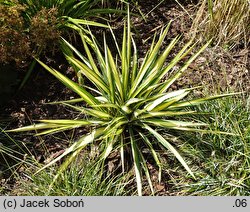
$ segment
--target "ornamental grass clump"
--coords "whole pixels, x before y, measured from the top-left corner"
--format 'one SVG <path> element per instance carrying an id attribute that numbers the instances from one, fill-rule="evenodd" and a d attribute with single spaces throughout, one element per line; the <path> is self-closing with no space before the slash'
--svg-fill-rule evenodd
<path id="1" fill-rule="evenodd" d="M 192 33 L 199 31 L 201 40 L 208 39 L 212 39 L 213 44 L 223 46 L 221 47 L 232 49 L 236 46 L 241 46 L 247 48 L 249 44 L 250 29 L 249 25 L 250 21 L 250 4 L 249 0 L 203 0 L 200 7 L 193 25 Z"/>
<path id="2" fill-rule="evenodd" d="M 133 167 L 137 184 L 138 194 L 142 196 L 142 179 L 145 175 L 153 194 L 154 191 L 144 149 L 151 153 L 152 159 L 159 170 L 159 182 L 161 178 L 162 165 L 160 155 L 158 150 L 162 149 L 170 151 L 191 176 L 195 177 L 185 160 L 177 150 L 174 143 L 174 131 L 201 132 L 211 132 L 205 128 L 207 124 L 193 119 L 188 117 L 197 113 L 189 108 L 220 97 L 227 96 L 233 94 L 220 95 L 195 99 L 186 97 L 196 88 L 187 88 L 173 91 L 169 91 L 170 86 L 175 82 L 195 59 L 209 44 L 207 44 L 189 58 L 181 68 L 175 71 L 176 64 L 188 56 L 194 48 L 191 42 L 187 43 L 167 65 L 166 59 L 179 40 L 180 36 L 175 37 L 161 52 L 162 45 L 170 27 L 170 23 L 162 29 L 158 39 L 155 36 L 151 46 L 141 64 L 138 61 L 136 45 L 130 30 L 130 18 L 128 14 L 128 20 L 124 27 L 122 47 L 117 43 L 115 36 L 111 30 L 118 53 L 115 57 L 107 45 L 105 35 L 103 51 L 100 47 L 92 34 L 91 39 L 92 45 L 87 42 L 83 32 L 79 30 L 84 48 L 84 55 L 65 40 L 62 40 L 62 47 L 66 58 L 75 69 L 89 80 L 91 84 L 80 86 L 56 70 L 39 61 L 42 66 L 70 89 L 78 94 L 81 98 L 59 102 L 70 107 L 84 115 L 82 119 L 78 118 L 71 120 L 43 120 L 36 124 L 13 130 L 17 132 L 32 130 L 38 131 L 37 135 L 44 135 L 82 127 L 89 130 L 59 156 L 44 167 L 43 169 L 53 164 L 67 156 L 56 177 L 65 169 L 86 146 L 92 143 L 98 144 L 100 152 L 99 158 L 103 163 L 112 152 L 119 152 L 122 172 L 130 171 Z M 164 79 L 168 73 L 168 80 Z M 167 136 L 161 134 L 162 130 Z"/>

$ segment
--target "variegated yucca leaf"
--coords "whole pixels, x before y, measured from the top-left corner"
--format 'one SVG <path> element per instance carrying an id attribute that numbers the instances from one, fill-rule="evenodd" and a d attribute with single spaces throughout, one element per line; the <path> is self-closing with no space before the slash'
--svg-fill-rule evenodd
<path id="1" fill-rule="evenodd" d="M 194 99 L 186 97 L 194 90 L 200 88 L 187 88 L 174 91 L 168 91 L 169 87 L 180 77 L 187 68 L 209 44 L 209 42 L 187 59 L 184 65 L 175 71 L 173 69 L 180 60 L 186 59 L 194 49 L 194 45 L 190 42 L 183 47 L 170 62 L 166 63 L 166 59 L 179 41 L 179 36 L 175 38 L 162 50 L 162 46 L 169 29 L 171 23 L 161 30 L 157 40 L 155 35 L 153 42 L 142 63 L 138 62 L 138 56 L 136 45 L 130 30 L 130 18 L 128 13 L 128 20 L 124 27 L 123 37 L 121 48 L 114 38 L 114 42 L 117 49 L 117 54 L 111 51 L 104 35 L 104 46 L 102 50 L 90 31 L 91 44 L 86 38 L 79 28 L 78 31 L 82 39 L 85 55 L 62 38 L 62 46 L 66 59 L 77 69 L 78 73 L 88 79 L 90 83 L 82 86 L 74 82 L 56 70 L 39 61 L 42 66 L 70 89 L 78 94 L 80 98 L 73 100 L 58 102 L 58 104 L 63 104 L 85 115 L 86 119 L 64 120 L 41 120 L 40 123 L 10 131 L 19 131 L 36 130 L 39 135 L 58 132 L 75 128 L 88 126 L 89 133 L 84 135 L 57 158 L 44 167 L 45 168 L 53 164 L 62 158 L 68 156 L 59 172 L 65 168 L 83 148 L 94 141 L 99 142 L 104 148 L 99 160 L 105 160 L 109 154 L 118 149 L 121 157 L 121 165 L 123 172 L 127 169 L 125 159 L 128 155 L 132 157 L 135 176 L 139 195 L 142 195 L 142 176 L 145 175 L 150 187 L 153 193 L 153 188 L 145 156 L 141 148 L 147 148 L 159 169 L 159 182 L 161 178 L 162 165 L 158 151 L 160 147 L 171 152 L 193 178 L 194 174 L 176 148 L 174 141 L 170 140 L 159 133 L 159 129 L 164 129 L 171 134 L 174 130 L 180 131 L 210 133 L 223 133 L 208 130 L 206 123 L 195 121 L 191 117 L 199 114 L 194 110 L 195 106 L 217 98 L 233 95 L 229 94 Z M 110 30 L 115 39 L 114 33 Z"/>
<path id="2" fill-rule="evenodd" d="M 62 31 L 64 35 L 66 31 L 70 33 L 69 28 L 77 31 L 83 33 L 85 38 L 88 43 L 91 43 L 91 41 L 88 37 L 88 27 L 91 26 L 108 28 L 107 24 L 100 23 L 106 14 L 106 18 L 110 14 L 119 14 L 126 13 L 126 11 L 119 9 L 113 9 L 107 7 L 104 0 L 5 0 L 0 2 L 1 4 L 14 6 L 19 4 L 26 8 L 22 12 L 22 17 L 25 22 L 26 31 L 29 32 L 34 21 L 33 19 L 35 16 L 38 21 L 42 21 L 44 19 L 43 15 L 39 14 L 40 11 L 46 10 L 46 13 L 51 13 L 56 20 L 53 27 L 56 27 L 57 33 Z M 19 90 L 23 88 L 30 76 L 36 65 L 36 60 L 33 60 L 26 74 L 19 87 Z M 47 44 L 46 44 L 44 39 L 44 45 L 38 44 L 36 48 L 32 44 L 34 53 L 38 58 L 42 54 L 45 49 Z M 84 81 L 82 77 L 76 73 L 80 81 Z M 50 15 L 47 17 L 49 22 Z M 73 69 L 75 67 L 72 65 Z"/>

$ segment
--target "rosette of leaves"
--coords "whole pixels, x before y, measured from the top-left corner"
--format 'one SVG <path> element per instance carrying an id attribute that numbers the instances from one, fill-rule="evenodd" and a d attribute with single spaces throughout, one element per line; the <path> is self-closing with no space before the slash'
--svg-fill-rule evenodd
<path id="1" fill-rule="evenodd" d="M 130 19 L 128 15 L 128 20 L 124 27 L 122 46 L 120 48 L 113 33 L 112 33 L 118 53 L 114 57 L 107 44 L 104 35 L 104 48 L 102 52 L 94 37 L 91 38 L 92 45 L 86 42 L 84 34 L 80 31 L 86 57 L 69 43 L 65 40 L 62 41 L 63 50 L 67 59 L 77 71 L 91 81 L 91 86 L 80 86 L 56 70 L 39 61 L 42 66 L 70 89 L 78 94 L 81 98 L 72 100 L 60 102 L 85 115 L 85 119 L 63 120 L 43 120 L 36 124 L 13 130 L 17 132 L 32 130 L 38 131 L 37 135 L 49 134 L 81 127 L 88 129 L 88 133 L 83 135 L 59 156 L 42 168 L 46 168 L 67 156 L 58 173 L 57 178 L 60 174 L 86 146 L 94 142 L 100 145 L 100 160 L 104 161 L 113 151 L 120 151 L 121 169 L 124 173 L 128 168 L 127 158 L 132 161 L 137 184 L 138 194 L 142 196 L 142 177 L 145 176 L 153 193 L 153 188 L 145 154 L 142 150 L 147 148 L 159 170 L 159 182 L 161 178 L 162 163 L 158 151 L 159 147 L 171 152 L 193 178 L 195 176 L 181 155 L 175 147 L 174 141 L 162 135 L 162 130 L 169 135 L 175 131 L 198 132 L 211 132 L 205 128 L 208 124 L 191 119 L 196 113 L 192 108 L 207 101 L 232 94 L 228 94 L 192 99 L 187 97 L 195 88 L 191 88 L 169 91 L 170 86 L 178 79 L 192 62 L 209 44 L 204 46 L 187 60 L 184 65 L 177 70 L 173 69 L 179 61 L 184 59 L 190 54 L 194 47 L 191 42 L 187 43 L 176 55 L 171 61 L 166 64 L 166 59 L 179 41 L 179 36 L 173 39 L 162 51 L 161 48 L 171 23 L 162 29 L 158 39 L 154 38 L 151 47 L 146 54 L 142 63 L 138 63 L 137 49 L 130 30 Z M 165 79 L 167 73 L 169 78 Z"/>

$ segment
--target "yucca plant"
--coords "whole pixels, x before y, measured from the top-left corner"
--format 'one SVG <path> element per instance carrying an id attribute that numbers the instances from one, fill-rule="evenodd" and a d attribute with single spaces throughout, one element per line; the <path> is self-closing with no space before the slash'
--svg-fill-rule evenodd
<path id="1" fill-rule="evenodd" d="M 52 9 L 56 10 L 55 16 L 58 19 L 57 24 L 57 28 L 64 28 L 68 26 L 71 26 L 72 22 L 84 25 L 89 25 L 100 26 L 104 27 L 105 25 L 97 22 L 88 20 L 83 20 L 90 17 L 94 18 L 100 17 L 100 14 L 108 14 L 121 11 L 116 9 L 106 8 L 101 8 L 101 3 L 103 3 L 103 0 L 79 0 L 81 1 L 75 0 L 50 0 L 46 1 L 42 0 L 5 0 L 4 2 L 0 1 L 0 5 L 8 5 L 13 6 L 18 5 L 22 5 L 25 9 L 22 14 L 26 22 L 27 27 L 29 32 L 29 26 L 33 20 L 31 19 L 35 16 L 42 10 L 45 9 L 49 14 Z M 44 16 L 40 19 L 45 18 Z"/>
<path id="2" fill-rule="evenodd" d="M 170 86 L 179 78 L 189 65 L 209 44 L 207 44 L 189 58 L 179 70 L 173 71 L 177 63 L 187 57 L 195 47 L 191 42 L 187 43 L 167 65 L 166 59 L 181 37 L 174 38 L 164 50 L 160 50 L 170 27 L 170 23 L 162 30 L 157 41 L 155 36 L 151 46 L 142 63 L 138 63 L 137 49 L 130 30 L 130 18 L 128 14 L 128 20 L 124 27 L 122 47 L 120 48 L 111 29 L 118 54 L 114 57 L 107 44 L 104 35 L 104 51 L 101 51 L 93 35 L 91 36 L 92 46 L 86 42 L 84 34 L 80 31 L 86 57 L 65 40 L 62 41 L 65 56 L 76 69 L 90 81 L 91 85 L 80 86 L 56 70 L 39 61 L 42 66 L 70 89 L 78 94 L 81 98 L 67 101 L 59 102 L 74 109 L 85 116 L 83 119 L 77 118 L 73 120 L 41 120 L 40 123 L 9 131 L 21 132 L 31 130 L 40 131 L 36 135 L 44 135 L 81 127 L 88 129 L 89 133 L 83 135 L 59 156 L 43 168 L 45 168 L 68 156 L 58 172 L 57 178 L 60 174 L 87 145 L 96 142 L 100 147 L 100 160 L 103 161 L 114 151 L 120 150 L 121 168 L 123 172 L 128 171 L 129 167 L 133 167 L 137 181 L 138 194 L 142 196 L 142 178 L 144 173 L 153 193 L 153 189 L 144 149 L 147 148 L 159 169 L 159 182 L 161 178 L 161 171 L 162 167 L 160 155 L 157 150 L 161 148 L 170 151 L 193 177 L 195 177 L 182 156 L 176 149 L 172 140 L 174 131 L 201 132 L 211 132 L 202 128 L 207 127 L 205 123 L 188 119 L 189 114 L 197 114 L 188 108 L 220 97 L 227 96 L 231 94 L 213 96 L 195 99 L 186 98 L 195 88 L 186 88 L 174 91 L 168 91 Z M 129 164 L 125 159 L 132 158 L 133 164 Z M 160 134 L 163 129 L 166 136 Z M 169 74 L 168 80 L 163 79 Z M 96 57 L 92 55 L 93 50 Z"/>
<path id="3" fill-rule="evenodd" d="M 101 18 L 106 21 L 109 14 L 119 14 L 127 12 L 121 9 L 111 8 L 110 4 L 106 4 L 108 0 L 46 0 L 48 1 L 40 0 L 8 0 L 11 1 L 16 1 L 20 4 L 24 6 L 26 9 L 23 15 L 28 25 L 34 23 L 34 17 L 38 15 L 41 11 L 45 10 L 48 13 L 52 13 L 53 11 L 57 11 L 54 13 L 57 22 L 56 27 L 57 29 L 66 31 L 64 29 L 72 28 L 75 30 L 79 30 L 79 28 L 87 33 L 88 33 L 87 26 L 103 27 L 107 27 L 107 25 L 100 22 Z M 44 17 L 46 19 L 46 15 L 42 14 L 39 18 L 42 23 Z M 49 22 L 50 20 L 45 20 Z"/>
<path id="4" fill-rule="evenodd" d="M 42 8 L 50 9 L 53 8 L 57 8 L 58 12 L 58 18 L 64 18 L 64 19 L 68 17 L 76 19 L 81 19 L 85 19 L 89 17 L 100 17 L 100 14 L 107 14 L 115 12 L 119 12 L 119 10 L 108 8 L 102 8 L 102 6 L 105 1 L 101 0 L 46 0 L 48 1 L 40 0 L 19 0 L 17 1 L 27 7 L 26 14 L 25 14 L 27 19 L 29 19 L 39 12 Z M 88 24 L 95 24 L 93 25 L 97 24 L 89 20 Z M 81 21 L 84 22 L 83 20 Z"/>

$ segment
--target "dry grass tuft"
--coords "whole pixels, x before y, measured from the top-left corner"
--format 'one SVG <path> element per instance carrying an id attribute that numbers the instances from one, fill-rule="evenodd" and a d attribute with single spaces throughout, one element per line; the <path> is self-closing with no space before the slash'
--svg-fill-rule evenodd
<path id="1" fill-rule="evenodd" d="M 249 0 L 203 0 L 201 4 L 192 28 L 192 33 L 196 34 L 198 32 L 200 38 L 204 40 L 204 36 L 208 40 L 212 39 L 214 45 L 220 45 L 225 48 L 229 48 L 231 49 L 237 46 L 242 46 L 246 48 L 249 44 L 250 32 L 250 4 Z"/>

